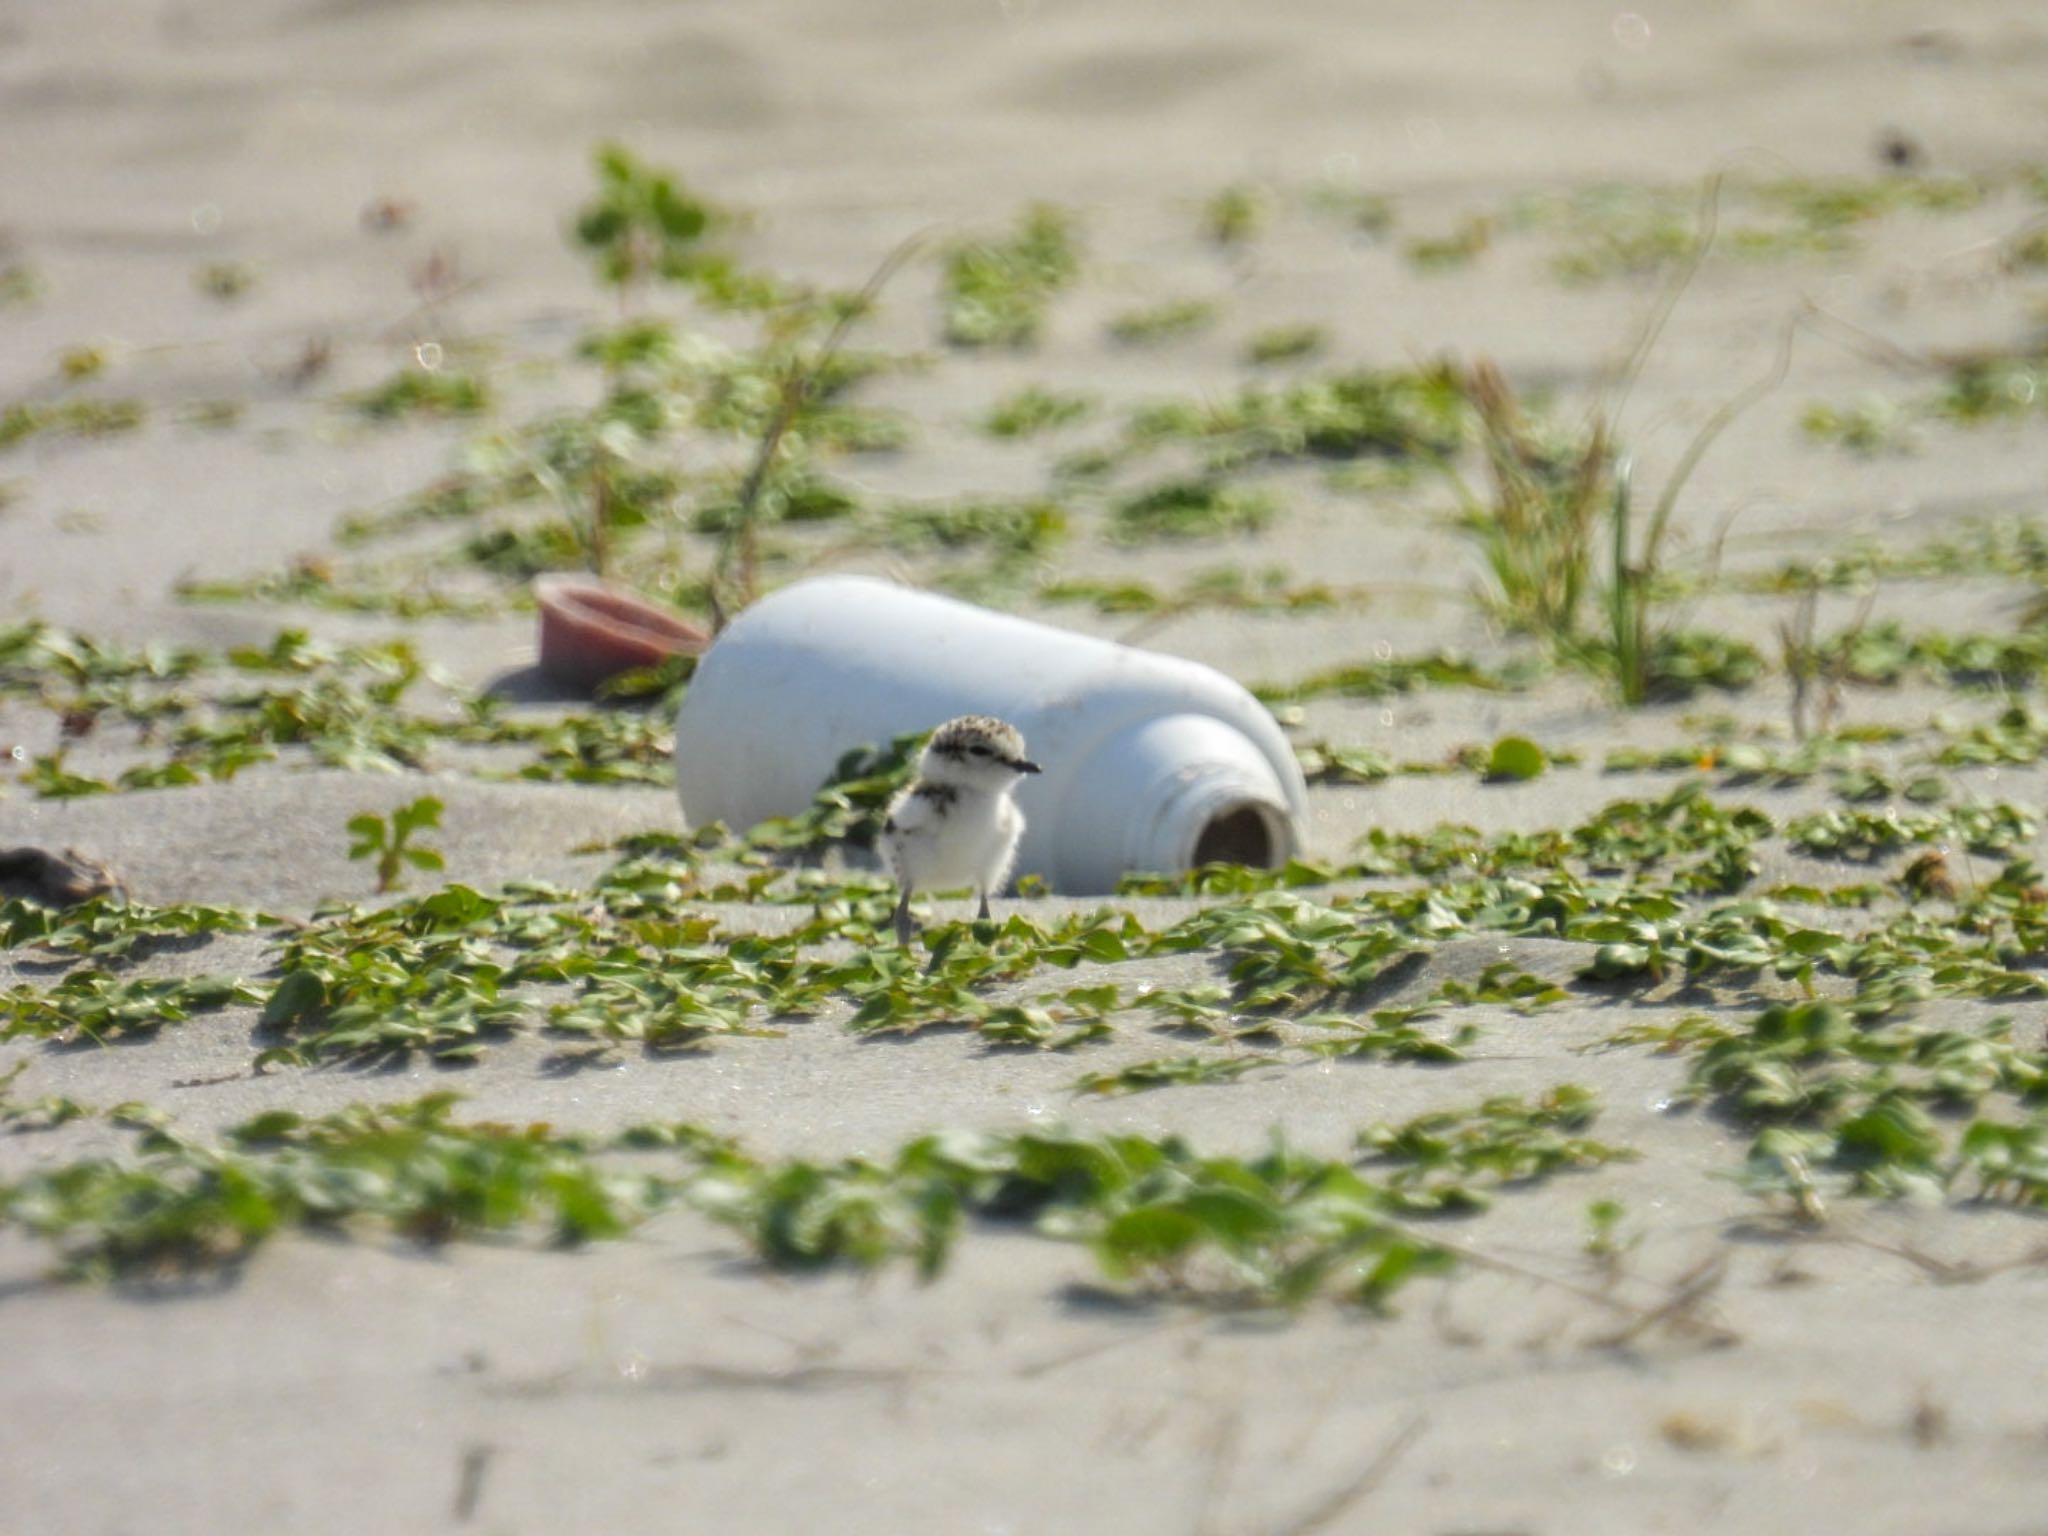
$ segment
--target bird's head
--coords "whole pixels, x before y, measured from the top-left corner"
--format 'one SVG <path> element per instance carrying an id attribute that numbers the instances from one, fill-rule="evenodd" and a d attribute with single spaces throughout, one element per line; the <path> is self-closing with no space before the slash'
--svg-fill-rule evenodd
<path id="1" fill-rule="evenodd" d="M 947 722 L 936 729 L 924 750 L 919 763 L 919 776 L 927 781 L 974 789 L 997 790 L 1007 787 L 1023 775 L 1040 773 L 1040 766 L 1026 757 L 1022 735 L 1006 722 L 990 716 L 968 715 Z"/>

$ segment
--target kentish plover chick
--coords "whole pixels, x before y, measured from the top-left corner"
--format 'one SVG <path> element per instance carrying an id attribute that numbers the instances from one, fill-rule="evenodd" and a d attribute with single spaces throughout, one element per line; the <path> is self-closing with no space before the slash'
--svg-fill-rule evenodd
<path id="1" fill-rule="evenodd" d="M 1039 765 L 1025 758 L 1023 737 L 1012 725 L 990 716 L 968 715 L 938 726 L 920 757 L 916 779 L 890 805 L 882 836 L 883 851 L 901 890 L 894 921 L 899 941 L 907 946 L 913 931 L 909 902 L 914 891 L 973 886 L 980 896 L 978 918 L 990 917 L 989 896 L 1006 884 L 1026 822 L 1011 793 L 1023 775 L 1039 773 Z"/>

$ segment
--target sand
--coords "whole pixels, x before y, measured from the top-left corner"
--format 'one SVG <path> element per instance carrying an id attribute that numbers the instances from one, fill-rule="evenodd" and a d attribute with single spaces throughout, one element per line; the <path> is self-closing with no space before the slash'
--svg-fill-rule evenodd
<path id="1" fill-rule="evenodd" d="M 1646 1155 L 1519 1196 L 1447 1234 L 1488 1258 L 1380 1320 L 1323 1304 L 1286 1319 L 1108 1299 L 1085 1251 L 1013 1233 L 971 1232 L 942 1278 L 764 1275 L 726 1231 L 682 1213 L 588 1252 L 280 1239 L 227 1282 L 169 1291 L 50 1284 L 42 1246 L 0 1238 L 0 1524 L 23 1531 L 633 1530 L 1075 1532 L 2036 1531 L 2048 1478 L 2039 1224 L 2008 1213 L 1846 1202 L 1820 1234 L 1791 1239 L 1730 1179 L 1747 1134 L 1668 1105 L 1684 1066 L 1646 1051 L 1580 1053 L 1619 1025 L 1687 1011 L 1669 997 L 1627 1008 L 1585 999 L 1526 1018 L 1488 1007 L 1464 1066 L 1305 1065 L 1119 1099 L 1076 1098 L 1073 1076 L 1162 1054 L 1136 1031 L 1080 1057 L 987 1052 L 959 1034 L 862 1044 L 833 1016 L 675 1061 L 628 1053 L 570 1076 L 530 1037 L 493 1048 L 474 1069 L 248 1071 L 256 1019 L 242 1008 L 107 1051 L 0 1047 L 31 1092 L 161 1104 L 202 1132 L 279 1103 L 312 1110 L 455 1087 L 479 1114 L 598 1130 L 652 1118 L 697 1120 L 779 1154 L 879 1153 L 937 1126 L 1176 1130 L 1214 1149 L 1344 1151 L 1359 1125 L 1571 1080 L 1601 1092 L 1600 1135 Z M 1005 390 L 1034 379 L 1122 400 L 1235 387 L 1244 341 L 1263 326 L 1313 320 L 1351 363 L 1491 355 L 1521 385 L 1584 400 L 1641 325 L 1652 283 L 1559 284 L 1546 265 L 1562 235 L 1508 228 L 1468 267 L 1420 272 L 1401 246 L 1527 199 L 1612 181 L 1691 189 L 1712 173 L 1870 177 L 1896 134 L 1936 173 L 2011 178 L 2041 137 L 2048 22 L 2027 3 L 1667 7 L 1525 4 L 811 3 L 72 3 L 0 18 L 0 258 L 34 270 L 40 299 L 0 311 L 0 402 L 59 398 L 59 354 L 89 344 L 108 358 L 96 390 L 149 404 L 142 431 L 95 441 L 42 435 L 0 456 L 0 621 L 33 616 L 122 642 L 260 643 L 288 622 L 338 641 L 402 634 L 468 687 L 532 663 L 530 619 L 420 621 L 178 601 L 180 578 L 245 579 L 333 549 L 336 518 L 416 491 L 457 462 L 471 425 L 364 426 L 336 400 L 407 365 L 421 343 L 489 342 L 510 418 L 563 392 L 573 339 L 611 311 L 562 237 L 597 140 L 615 138 L 755 214 L 746 252 L 776 271 L 852 287 L 903 237 L 999 226 L 1034 197 L 1078 211 L 1089 267 L 1036 352 L 967 358 L 938 351 L 929 265 L 904 275 L 864 340 L 940 358 L 871 392 L 919 425 L 913 449 L 848 469 L 877 496 L 1041 491 L 1045 449 L 992 443 L 971 424 Z M 1881 346 L 1968 348 L 2022 335 L 2041 295 L 1996 255 L 2037 210 L 2011 193 L 1952 217 L 1895 216 L 1832 257 L 1707 265 L 1661 337 L 1624 416 L 1644 483 L 1659 484 L 1709 411 L 1768 368 L 1787 323 L 1814 306 L 1782 386 L 1726 434 L 1687 490 L 1682 547 L 1749 569 L 1860 538 L 1915 541 L 1973 516 L 2038 515 L 2048 448 L 2037 423 L 1929 438 L 1915 455 L 1850 456 L 1801 437 L 1801 404 L 1909 389 Z M 1300 617 L 1211 614 L 1143 625 L 1143 642 L 1267 682 L 1389 649 L 1506 652 L 1468 595 L 1477 573 L 1432 488 L 1360 501 L 1299 475 L 1289 519 L 1255 542 L 1076 555 L 1089 574 L 1174 578 L 1225 561 L 1374 591 L 1367 605 Z M 115 866 L 141 899 L 242 903 L 291 916 L 366 888 L 340 823 L 412 798 L 419 779 L 272 766 L 223 784 L 59 802 L 0 786 L 0 844 L 74 845 Z M 583 846 L 676 821 L 666 791 L 491 782 L 439 773 L 450 880 L 587 879 L 604 864 Z M 1309 704 L 1302 732 L 1423 759 L 1512 730 L 1582 753 L 1690 738 L 1681 709 L 1625 714 L 1584 677 L 1524 693 Z M 1309 852 L 1334 859 L 1366 828 L 1565 826 L 1617 793 L 1590 766 L 1507 788 L 1421 778 L 1316 793 Z M 2009 623 L 2024 586 L 1961 580 L 1886 589 L 1886 610 L 1931 623 Z M 1156 350 L 1107 343 L 1102 322 L 1140 303 L 1194 295 L 1224 307 L 1215 329 Z M 1221 255 L 1197 236 L 1201 202 L 1233 182 L 1266 189 L 1277 212 L 1246 254 Z M 1302 200 L 1322 181 L 1393 197 L 1393 236 L 1351 235 Z M 1612 1283 L 1581 1252 L 1590 1200 L 1623 1201 L 1637 1245 Z M 1696 617 L 1770 647 L 1783 600 L 1717 596 Z M 0 1139 L 0 1176 L 82 1154 L 97 1131 Z M 1945 700 L 1914 688 L 1853 701 L 1854 718 L 1920 724 Z M 265 946 L 233 937 L 162 963 L 261 975 Z M 1448 944 L 1405 996 L 1484 969 L 1500 945 Z M 1781 683 L 1727 704 L 1751 730 L 1785 719 Z M 1567 976 L 1584 951 L 1523 940 L 1524 967 Z M 1963 787 L 2041 804 L 2038 768 Z M 46 716 L 0 717 L 0 738 L 48 751 Z M 254 278 L 232 303 L 194 281 L 216 264 Z M 1161 986 L 1206 977 L 1200 956 L 1146 965 Z M 1702 1274 L 1704 1299 L 1666 1327 L 1657 1310 Z M 1128 635 L 1134 621 L 1063 608 L 1058 621 Z M 1767 798 L 1777 816 L 1827 803 L 1813 786 Z M 47 977 L 20 952 L 0 956 L 0 982 Z M 436 252 L 448 283 L 425 299 L 413 281 Z M 1188 902 L 1137 901 L 1148 925 L 1174 921 Z M 242 406 L 226 428 L 190 420 L 219 399 Z M 403 226 L 367 229 L 363 210 L 389 198 Z"/>

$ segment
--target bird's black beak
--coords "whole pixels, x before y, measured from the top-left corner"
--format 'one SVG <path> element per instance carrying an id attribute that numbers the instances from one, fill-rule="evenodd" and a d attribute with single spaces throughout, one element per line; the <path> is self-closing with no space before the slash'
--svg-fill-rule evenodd
<path id="1" fill-rule="evenodd" d="M 1040 765 L 1027 759 L 1016 759 L 1008 762 L 1007 766 L 1018 773 L 1035 774 L 1042 772 Z"/>

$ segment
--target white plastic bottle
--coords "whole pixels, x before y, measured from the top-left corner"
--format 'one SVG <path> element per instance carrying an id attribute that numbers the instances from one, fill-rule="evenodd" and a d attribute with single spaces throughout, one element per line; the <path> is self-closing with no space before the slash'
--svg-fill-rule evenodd
<path id="1" fill-rule="evenodd" d="M 680 709 L 675 737 L 678 789 L 686 821 L 741 826 L 803 810 L 844 752 L 970 713 L 996 714 L 1017 726 L 1043 772 L 1022 782 L 1016 795 L 1028 821 L 1016 873 L 1038 875 L 1059 893 L 1105 893 L 1128 871 L 1178 871 L 1221 860 L 1275 868 L 1298 851 L 1306 810 L 1304 779 L 1275 720 L 1243 687 L 1209 667 L 1005 615 L 870 577 L 836 576 L 805 580 L 773 594 L 742 614 L 705 653 Z"/>

